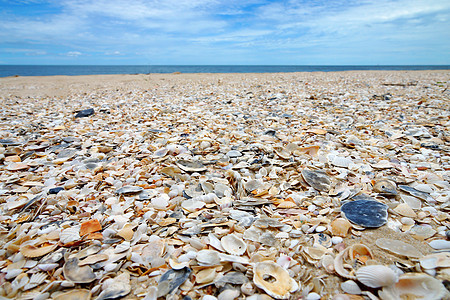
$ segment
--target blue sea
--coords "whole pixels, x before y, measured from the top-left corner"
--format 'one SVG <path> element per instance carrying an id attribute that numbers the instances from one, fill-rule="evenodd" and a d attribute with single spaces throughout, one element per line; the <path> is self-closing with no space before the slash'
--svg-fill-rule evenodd
<path id="1" fill-rule="evenodd" d="M 187 73 L 266 73 L 289 72 L 331 72 L 357 70 L 450 70 L 450 65 L 425 65 L 391 66 L 387 65 L 361 66 L 362 65 L 354 66 L 347 65 L 341 66 L 320 66 L 282 65 L 0 65 L 0 77 L 17 76 L 42 76 L 65 75 L 71 76 L 78 75 L 120 74 L 140 74 L 163 73 L 172 73 L 176 72 Z"/>

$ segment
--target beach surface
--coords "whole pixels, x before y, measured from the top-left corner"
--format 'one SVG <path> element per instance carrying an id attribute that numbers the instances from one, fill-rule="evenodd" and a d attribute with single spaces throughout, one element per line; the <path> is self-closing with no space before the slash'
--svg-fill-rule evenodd
<path id="1" fill-rule="evenodd" d="M 339 294 L 357 293 L 352 299 L 366 299 L 374 295 L 383 300 L 402 293 L 395 282 L 410 280 L 409 274 L 418 273 L 416 297 L 424 285 L 432 286 L 434 300 L 447 298 L 450 276 L 450 70 L 433 71 L 368 71 L 248 74 L 162 74 L 20 77 L 0 78 L 0 296 L 21 299 L 62 299 L 71 295 L 84 299 L 143 299 L 202 299 L 206 294 L 222 299 L 332 299 Z"/>

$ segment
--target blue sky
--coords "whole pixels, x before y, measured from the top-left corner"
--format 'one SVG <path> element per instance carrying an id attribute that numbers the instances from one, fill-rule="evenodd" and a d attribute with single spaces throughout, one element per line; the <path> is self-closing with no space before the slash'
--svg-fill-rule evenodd
<path id="1" fill-rule="evenodd" d="M 309 65 L 450 64 L 450 0 L 429 0 L 425 1 L 409 0 L 328 0 L 278 1 L 258 0 L 34 0 L 0 0 L 0 64 L 224 64 Z"/>

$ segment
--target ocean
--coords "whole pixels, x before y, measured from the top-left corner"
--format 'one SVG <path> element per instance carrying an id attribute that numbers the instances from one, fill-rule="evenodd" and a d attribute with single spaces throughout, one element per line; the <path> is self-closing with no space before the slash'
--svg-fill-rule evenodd
<path id="1" fill-rule="evenodd" d="M 172 73 L 176 72 L 185 73 L 266 73 L 289 72 L 329 72 L 359 70 L 450 70 L 450 65 L 424 65 L 392 66 L 386 65 L 360 66 L 352 66 L 348 65 L 340 66 L 330 66 L 272 65 L 0 65 L 0 77 L 17 76 L 42 76 L 65 75 L 71 76 L 80 75 L 121 74 L 140 74 L 163 73 Z"/>

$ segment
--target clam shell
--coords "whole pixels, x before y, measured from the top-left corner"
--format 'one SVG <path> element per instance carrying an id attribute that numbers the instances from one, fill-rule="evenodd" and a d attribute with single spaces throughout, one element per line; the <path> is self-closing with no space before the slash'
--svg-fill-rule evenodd
<path id="1" fill-rule="evenodd" d="M 30 244 L 20 245 L 20 252 L 23 256 L 31 258 L 43 256 L 51 252 L 57 248 L 57 244 L 52 244 L 41 247 L 37 247 L 33 245 Z"/>
<path id="2" fill-rule="evenodd" d="M 421 265 L 424 269 L 445 268 L 450 268 L 450 253 L 446 252 L 441 252 L 443 253 L 436 253 L 425 256 L 420 259 L 420 263 Z"/>
<path id="3" fill-rule="evenodd" d="M 287 299 L 290 297 L 290 293 L 295 292 L 299 288 L 299 284 L 292 278 L 290 277 L 288 272 L 281 267 L 275 263 L 271 262 L 260 262 L 256 263 L 253 269 L 253 281 L 257 287 L 261 288 L 269 295 L 277 299 Z"/>
<path id="4" fill-rule="evenodd" d="M 210 266 L 214 265 L 218 265 L 220 262 L 219 252 L 212 250 L 202 250 L 198 252 L 196 256 L 196 260 L 198 261 L 199 265 Z"/>
<path id="5" fill-rule="evenodd" d="M 330 225 L 332 234 L 338 236 L 342 237 L 346 237 L 348 234 L 349 229 L 352 227 L 351 223 L 347 220 L 343 218 L 338 218 L 333 221 L 332 221 Z"/>
<path id="6" fill-rule="evenodd" d="M 356 279 L 365 285 L 372 288 L 378 288 L 391 285 L 398 281 L 398 275 L 391 269 L 385 266 L 381 265 L 373 265 L 369 266 L 365 266 L 360 268 L 356 271 Z"/>
<path id="7" fill-rule="evenodd" d="M 423 273 L 406 273 L 401 275 L 397 283 L 390 286 L 386 286 L 379 292 L 379 296 L 382 300 L 403 299 L 421 299 L 434 300 L 447 299 L 446 297 L 450 294 L 442 283 L 437 279 Z"/>
<path id="8" fill-rule="evenodd" d="M 93 272 L 92 268 L 88 266 L 79 267 L 78 262 L 79 264 L 79 259 L 74 257 L 66 261 L 66 262 L 63 267 L 63 269 L 64 277 L 68 280 L 74 283 L 89 283 L 95 280 L 96 276 Z"/>
<path id="9" fill-rule="evenodd" d="M 201 270 L 195 274 L 195 280 L 198 284 L 202 284 L 211 282 L 216 278 L 217 274 L 216 269 L 212 268 L 209 268 Z"/>
<path id="10" fill-rule="evenodd" d="M 247 248 L 247 246 L 245 242 L 234 234 L 230 234 L 225 236 L 221 238 L 221 244 L 224 250 L 230 254 L 235 255 L 240 255 L 244 254 Z"/>

